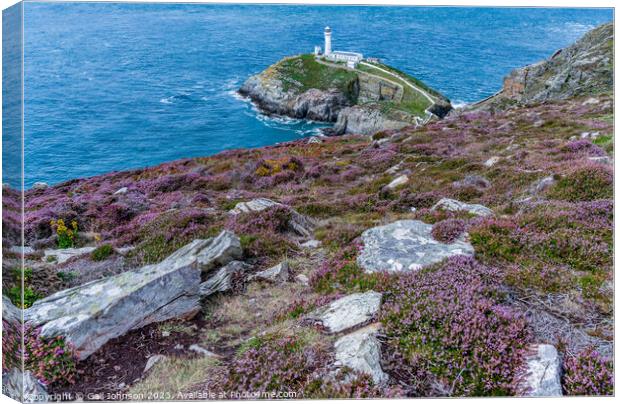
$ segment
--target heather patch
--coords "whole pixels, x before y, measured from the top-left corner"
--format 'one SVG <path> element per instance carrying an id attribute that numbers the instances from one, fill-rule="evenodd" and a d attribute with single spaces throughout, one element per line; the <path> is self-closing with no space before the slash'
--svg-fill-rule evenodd
<path id="1" fill-rule="evenodd" d="M 358 265 L 356 260 L 359 248 L 355 245 L 350 245 L 335 253 L 333 257 L 325 261 L 312 275 L 310 279 L 310 284 L 317 293 L 328 294 L 336 292 L 345 292 L 349 293 L 370 291 L 369 290 L 381 291 L 387 287 L 390 278 L 390 274 L 379 272 L 367 273 Z"/>
<path id="2" fill-rule="evenodd" d="M 258 392 L 266 394 L 273 392 L 296 392 L 299 398 L 365 398 L 385 396 L 385 391 L 374 386 L 370 378 L 346 369 L 342 375 L 328 376 L 333 358 L 326 344 L 320 343 L 312 333 L 299 332 L 292 335 L 268 334 L 250 339 L 242 348 L 229 366 L 223 370 L 224 374 L 220 377 L 216 377 L 210 382 L 224 391 L 243 392 Z"/>
<path id="3" fill-rule="evenodd" d="M 458 219 L 446 219 L 435 224 L 432 229 L 431 233 L 434 238 L 439 241 L 446 243 L 450 243 L 454 241 L 462 235 L 465 231 L 466 224 L 465 221 Z"/>
<path id="4" fill-rule="evenodd" d="M 592 164 L 587 164 L 573 170 L 564 176 L 549 190 L 548 195 L 550 198 L 575 202 L 578 201 L 590 201 L 600 199 L 608 199 L 613 198 L 613 172 L 612 168 L 602 165 Z"/>
<path id="5" fill-rule="evenodd" d="M 171 211 L 160 214 L 140 228 L 134 236 L 140 241 L 130 255 L 139 265 L 159 262 L 182 246 L 195 239 L 212 237 L 216 235 L 220 229 L 215 219 L 209 212 L 198 209 L 187 209 L 178 211 Z"/>
<path id="6" fill-rule="evenodd" d="M 24 368 L 30 371 L 40 381 L 46 385 L 55 384 L 70 384 L 75 381 L 77 360 L 70 345 L 60 336 L 49 338 L 41 336 L 41 330 L 25 325 L 23 329 L 14 327 L 3 320 L 3 336 L 2 340 L 3 356 L 3 370 L 22 367 L 22 357 Z M 11 352 L 20 353 L 15 355 Z"/>
<path id="7" fill-rule="evenodd" d="M 598 352 L 591 348 L 586 348 L 575 356 L 568 357 L 564 363 L 564 373 L 562 382 L 566 395 L 587 396 L 609 396 L 614 394 L 614 383 L 613 362 L 612 358 L 603 357 Z"/>
<path id="8" fill-rule="evenodd" d="M 498 270 L 478 263 L 471 258 L 459 256 L 449 259 L 443 264 L 417 272 L 403 275 L 385 294 L 380 316 L 386 337 L 385 346 L 387 353 L 386 370 L 400 382 L 407 386 L 409 394 L 417 396 L 438 395 L 462 396 L 510 395 L 515 393 L 521 375 L 520 370 L 524 362 L 524 356 L 530 337 L 523 316 L 502 304 L 501 286 L 502 278 Z"/>

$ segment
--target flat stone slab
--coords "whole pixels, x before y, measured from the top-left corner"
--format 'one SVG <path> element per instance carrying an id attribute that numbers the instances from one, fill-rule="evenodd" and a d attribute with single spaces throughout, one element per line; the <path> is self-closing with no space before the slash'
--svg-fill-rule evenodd
<path id="1" fill-rule="evenodd" d="M 425 266 L 434 264 L 454 255 L 466 255 L 470 256 L 474 254 L 473 246 L 461 237 L 450 244 L 440 242 L 431 237 L 432 225 L 416 220 L 401 220 L 386 225 L 372 228 L 367 230 L 362 234 L 363 248 L 357 259 L 358 264 L 368 273 L 382 271 L 397 272 L 418 270 Z"/>
<path id="2" fill-rule="evenodd" d="M 488 216 L 493 215 L 493 211 L 487 207 L 479 204 L 471 204 L 448 198 L 443 198 L 435 204 L 432 208 L 432 210 L 445 210 L 454 212 L 461 211 L 465 211 L 471 214 L 478 216 Z"/>
<path id="3" fill-rule="evenodd" d="M 376 336 L 379 327 L 378 324 L 373 324 L 350 334 L 343 336 L 335 342 L 335 361 L 334 365 L 338 367 L 348 367 L 354 370 L 370 375 L 376 385 L 384 384 L 389 378 L 387 374 L 382 371 L 381 364 L 381 345 Z"/>
<path id="4" fill-rule="evenodd" d="M 322 325 L 328 333 L 338 333 L 366 323 L 373 318 L 380 309 L 382 294 L 374 291 L 352 294 L 334 301 L 329 304 L 314 311 L 308 315 L 308 319 Z"/>
<path id="5" fill-rule="evenodd" d="M 24 321 L 35 327 L 41 327 L 41 334 L 46 337 L 63 336 L 74 347 L 77 357 L 81 360 L 86 358 L 111 339 L 123 335 L 130 330 L 140 328 L 151 323 L 158 322 L 174 318 L 189 318 L 200 310 L 200 290 L 201 272 L 206 272 L 217 266 L 225 265 L 241 253 L 239 238 L 225 230 L 216 237 L 205 240 L 196 240 L 183 247 L 158 264 L 148 265 L 134 271 L 130 271 L 58 292 L 36 302 L 29 308 L 24 311 Z"/>
<path id="6" fill-rule="evenodd" d="M 61 264 L 67 261 L 72 258 L 92 253 L 97 247 L 84 247 L 82 248 L 77 248 L 55 249 L 49 249 L 44 251 L 44 256 L 43 260 L 46 261 L 51 257 L 55 258 L 56 263 Z"/>
<path id="7" fill-rule="evenodd" d="M 288 281 L 290 271 L 289 269 L 289 265 L 287 261 L 284 261 L 279 264 L 275 266 L 265 270 L 256 273 L 249 277 L 249 280 L 261 280 L 265 281 L 282 283 Z"/>
<path id="8" fill-rule="evenodd" d="M 561 372 L 561 364 L 557 350 L 553 345 L 543 344 L 532 346 L 533 354 L 527 358 L 527 375 L 522 386 L 526 396 L 540 396 L 544 397 L 557 396 L 562 396 L 562 389 L 560 376 Z"/>

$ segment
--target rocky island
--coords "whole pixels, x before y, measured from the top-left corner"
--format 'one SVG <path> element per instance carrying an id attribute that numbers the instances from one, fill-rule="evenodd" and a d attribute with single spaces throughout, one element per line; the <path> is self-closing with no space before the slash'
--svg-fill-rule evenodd
<path id="1" fill-rule="evenodd" d="M 354 133 L 369 135 L 381 130 L 400 129 L 406 126 L 419 126 L 437 118 L 443 118 L 452 108 L 449 100 L 420 81 L 375 59 L 362 59 L 351 65 L 338 60 L 330 60 L 329 55 L 313 54 L 304 54 L 285 58 L 260 73 L 249 78 L 239 89 L 239 93 L 250 98 L 265 113 L 289 116 L 295 118 L 336 123 L 325 133 L 332 134 Z M 327 27 L 326 35 L 331 33 Z"/>
<path id="2" fill-rule="evenodd" d="M 19 398 L 22 384 L 36 398 L 59 392 L 72 399 L 79 392 L 120 399 L 206 399 L 213 392 L 229 392 L 224 398 L 243 398 L 244 391 L 261 392 L 266 399 L 286 391 L 296 396 L 275 398 L 613 395 L 614 296 L 613 285 L 613 165 L 614 151 L 612 70 L 613 24 L 597 28 L 575 44 L 543 62 L 509 75 L 498 97 L 449 114 L 449 101 L 418 83 L 432 100 L 415 91 L 404 93 L 406 77 L 379 79 L 380 74 L 361 63 L 354 69 L 324 65 L 311 54 L 286 59 L 248 80 L 241 90 L 268 112 L 332 122 L 343 136 L 299 140 L 256 149 L 230 150 L 214 156 L 180 160 L 149 168 L 118 172 L 20 191 L 3 187 L 3 380 L 7 393 Z M 26 356 L 23 373 L 18 352 L 23 337 Z M 21 328 L 20 308 L 24 310 L 25 328 Z"/>

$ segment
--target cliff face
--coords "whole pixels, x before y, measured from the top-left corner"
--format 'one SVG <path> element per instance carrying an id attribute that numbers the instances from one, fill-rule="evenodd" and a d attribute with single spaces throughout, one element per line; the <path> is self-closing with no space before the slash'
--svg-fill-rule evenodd
<path id="1" fill-rule="evenodd" d="M 385 65 L 369 64 L 361 64 L 355 69 L 348 69 L 343 66 L 318 60 L 312 55 L 301 55 L 283 59 L 260 73 L 249 78 L 239 89 L 239 93 L 250 98 L 265 113 L 329 122 L 337 122 L 333 129 L 326 130 L 326 134 L 356 133 L 369 135 L 383 129 L 397 129 L 410 125 L 420 125 L 433 118 L 442 118 L 451 108 L 450 102 L 445 97 L 414 79 Z"/>
<path id="2" fill-rule="evenodd" d="M 478 104 L 479 107 L 497 107 L 509 103 L 524 103 L 566 99 L 575 96 L 612 91 L 613 81 L 613 23 L 607 23 L 589 32 L 573 45 L 555 52 L 550 59 L 520 68 L 514 70 L 504 79 L 503 88 L 498 94 Z"/>

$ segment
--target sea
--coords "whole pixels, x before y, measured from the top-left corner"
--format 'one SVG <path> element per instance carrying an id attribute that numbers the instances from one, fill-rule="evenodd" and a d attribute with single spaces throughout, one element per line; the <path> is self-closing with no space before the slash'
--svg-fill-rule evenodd
<path id="1" fill-rule="evenodd" d="M 75 178 L 152 165 L 181 158 L 212 155 L 227 149 L 258 147 L 320 134 L 325 124 L 265 116 L 235 92 L 245 80 L 285 56 L 312 52 L 315 45 L 323 45 L 323 27 L 332 27 L 332 49 L 362 52 L 410 74 L 443 93 L 457 106 L 484 98 L 500 90 L 503 77 L 515 68 L 544 59 L 598 25 L 613 20 L 613 9 L 401 7 L 383 6 L 337 6 L 96 3 L 24 3 L 24 184 L 29 188 L 36 180 L 54 184 Z"/>

